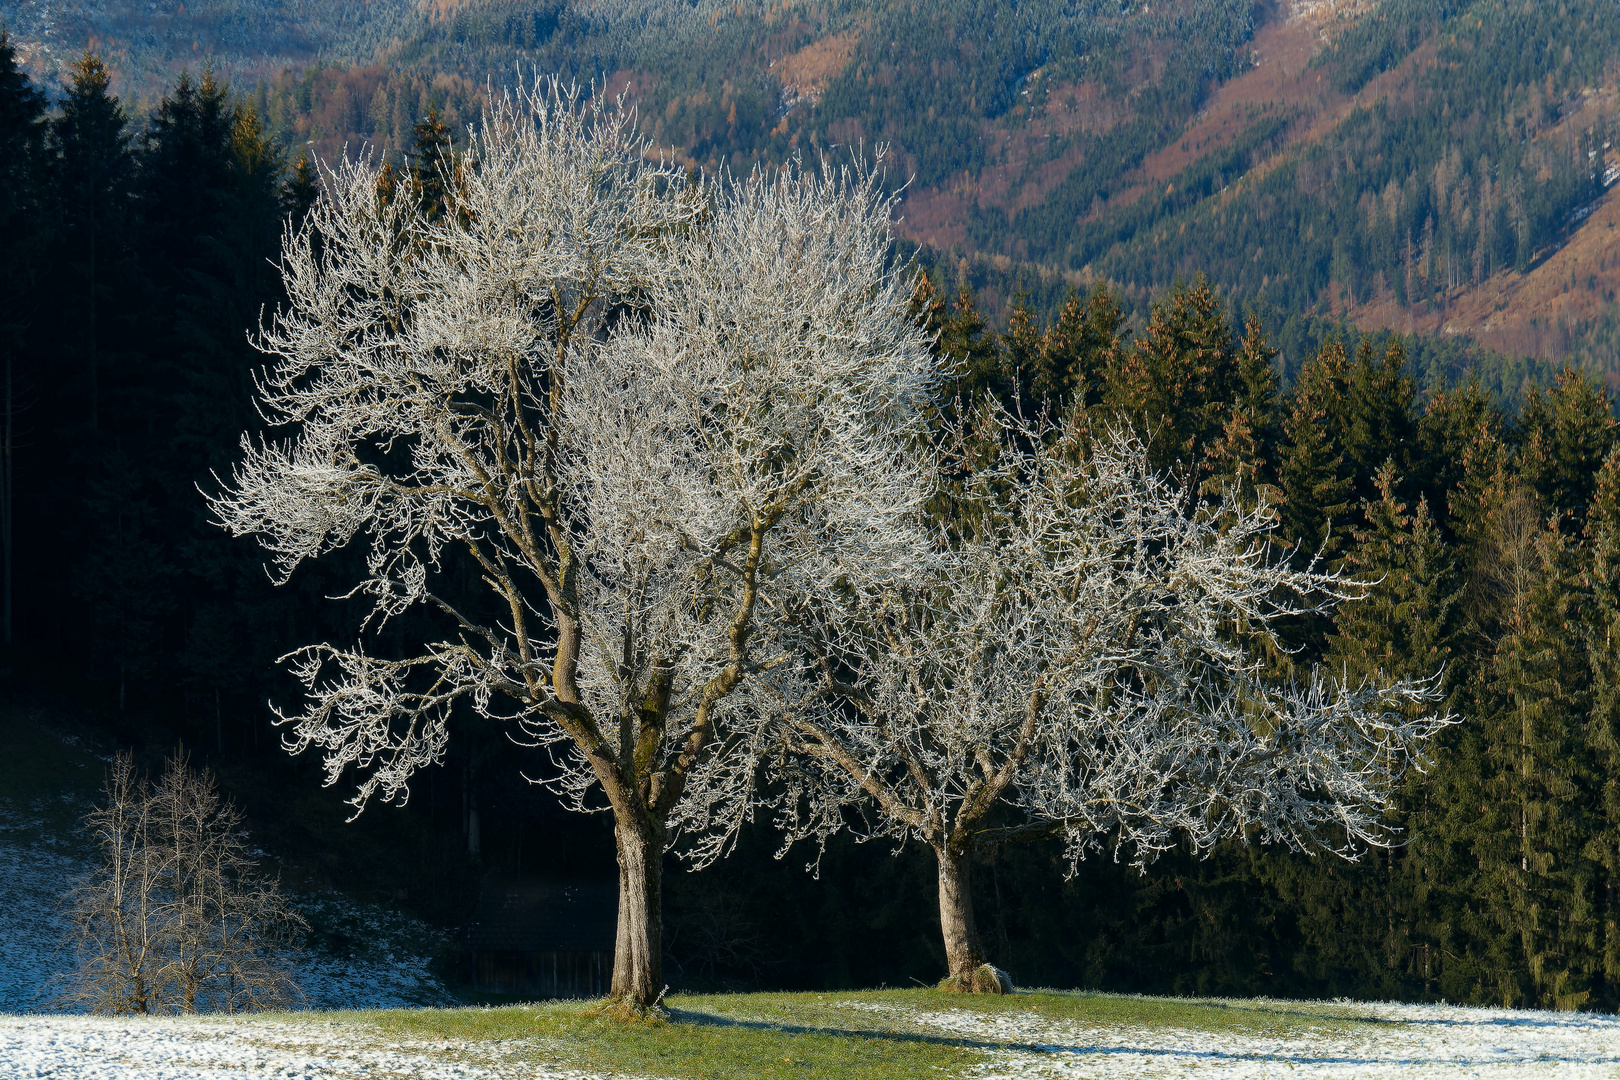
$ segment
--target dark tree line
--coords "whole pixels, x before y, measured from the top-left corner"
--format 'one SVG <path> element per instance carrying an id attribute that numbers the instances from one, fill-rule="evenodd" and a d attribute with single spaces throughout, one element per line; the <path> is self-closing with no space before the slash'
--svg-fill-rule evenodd
<path id="1" fill-rule="evenodd" d="M 1233 485 L 1276 508 L 1279 540 L 1351 568 L 1378 585 L 1334 620 L 1301 628 L 1309 648 L 1277 666 L 1327 659 L 1354 674 L 1423 675 L 1443 667 L 1448 706 L 1466 717 L 1403 792 L 1399 820 L 1411 843 L 1349 867 L 1231 843 L 1207 860 L 1171 855 L 1145 875 L 1095 859 L 1068 882 L 1051 870 L 1062 853 L 1037 844 L 990 850 L 977 880 L 986 933 L 1020 982 L 1139 990 L 1403 997 L 1614 1008 L 1620 997 L 1620 677 L 1612 641 L 1620 616 L 1620 453 L 1608 393 L 1574 372 L 1508 406 L 1474 382 L 1420 390 L 1398 339 L 1327 339 L 1291 370 L 1286 390 L 1259 320 L 1236 327 L 1225 302 L 1203 283 L 1174 289 L 1135 318 L 1106 286 L 1066 299 L 1049 319 L 1017 306 L 999 331 L 966 293 L 948 297 L 928 282 L 916 305 L 963 373 L 953 395 L 995 394 L 1029 408 L 1079 409 L 1091 427 L 1122 421 L 1152 432 L 1155 460 L 1201 486 Z M 181 78 L 146 121 L 126 116 L 98 59 L 87 55 L 49 102 L 0 46 L 0 360 L 6 365 L 3 525 L 11 602 L 8 695 L 28 686 L 74 700 L 120 741 L 169 746 L 177 734 L 215 763 L 225 786 L 242 792 L 260 840 L 447 921 L 465 915 L 478 870 L 604 872 L 571 852 L 606 848 L 591 819 L 548 818 L 545 799 L 499 784 L 519 750 L 475 730 L 418 788 L 410 807 L 339 828 L 335 804 L 316 812 L 317 771 L 280 753 L 264 701 L 294 701 L 273 660 L 290 646 L 341 634 L 350 616 L 331 600 L 342 566 L 271 589 L 256 550 L 208 525 L 198 491 L 237 456 L 236 434 L 256 426 L 249 395 L 259 359 L 246 334 L 280 299 L 274 260 L 283 223 L 300 217 L 319 191 L 308 160 L 291 161 L 263 132 L 257 110 L 211 76 Z M 930 870 L 913 856 L 836 842 L 815 878 L 769 858 L 775 843 L 760 831 L 719 871 L 669 875 L 672 975 L 736 985 L 857 986 L 935 972 L 938 934 L 900 930 L 931 896 Z M 394 178 L 431 198 L 450 132 L 431 114 L 413 122 L 416 151 Z"/>
<path id="2" fill-rule="evenodd" d="M 7 78 L 7 140 L 27 150 L 7 157 L 16 179 L 6 189 L 20 205 L 6 238 L 6 344 L 14 375 L 12 476 L 14 635 L 27 655 L 54 655 L 86 685 L 111 687 L 121 710 L 156 681 L 176 682 L 195 694 L 235 698 L 233 657 L 219 654 L 204 628 L 242 622 L 237 596 L 259 576 L 253 566 L 205 531 L 192 491 L 227 458 L 232 429 L 250 421 L 251 350 L 244 334 L 279 287 L 273 264 L 284 218 L 301 216 L 316 193 L 307 161 L 292 169 L 265 136 L 255 113 L 211 75 L 183 76 L 142 126 L 126 116 L 100 59 L 88 54 L 74 65 L 54 107 L 17 77 L 9 45 L 0 56 Z"/>
<path id="3" fill-rule="evenodd" d="M 288 589 L 270 589 L 260 554 L 209 524 L 199 491 L 230 470 L 241 432 L 260 427 L 249 397 L 261 360 L 248 335 L 282 299 L 276 262 L 284 226 L 299 220 L 320 192 L 315 167 L 267 137 L 256 108 L 211 73 L 182 76 L 145 119 L 127 114 L 99 57 L 85 55 L 50 100 L 18 70 L 11 46 L 0 47 L 0 360 L 4 367 L 3 520 L 8 682 L 0 698 L 51 695 L 49 709 L 80 709 L 115 742 L 161 750 L 181 739 L 214 767 L 253 819 L 255 835 L 319 879 L 401 898 L 428 914 L 453 919 L 476 893 L 477 877 L 464 871 L 486 851 L 524 863 L 543 858 L 570 866 L 570 834 L 539 844 L 546 805 L 518 785 L 485 780 L 484 761 L 502 749 L 492 738 L 468 740 L 422 787 L 411 813 L 341 829 L 340 795 L 321 791 L 314 763 L 286 757 L 265 702 L 296 699 L 274 661 L 297 642 L 342 634 L 335 580 L 308 574 Z M 432 187 L 448 133 L 438 116 L 428 115 L 398 182 Z"/>

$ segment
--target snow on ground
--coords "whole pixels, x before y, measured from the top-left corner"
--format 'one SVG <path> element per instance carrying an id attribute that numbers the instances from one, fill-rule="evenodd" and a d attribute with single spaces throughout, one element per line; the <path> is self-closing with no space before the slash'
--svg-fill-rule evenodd
<path id="1" fill-rule="evenodd" d="M 431 957 L 440 943 L 438 933 L 421 922 L 377 905 L 357 903 L 334 892 L 293 897 L 316 932 L 317 945 L 299 956 L 293 964 L 295 979 L 304 991 L 309 1007 L 319 1009 L 370 1009 L 458 1003 L 430 969 Z M 39 804 L 24 806 L 0 797 L 0 1013 L 44 1011 L 58 990 L 52 977 L 68 967 L 72 958 L 60 947 L 67 929 L 58 907 L 61 898 L 90 866 L 82 852 L 59 836 L 51 807 Z"/>
<path id="2" fill-rule="evenodd" d="M 1146 1080 L 1150 1078 L 1394 1078 L 1424 1080 L 1476 1077 L 1525 1079 L 1620 1077 L 1620 1019 L 1610 1016 L 1431 1006 L 1209 1001 L 1204 1005 L 1253 1013 L 1254 1023 L 1216 1031 L 1055 1020 L 1025 1012 L 977 1013 L 965 1008 L 921 1009 L 849 999 L 838 1006 L 878 1014 L 886 1021 L 975 1042 L 990 1059 L 964 1071 L 975 1080 Z M 399 1037 L 360 1020 L 307 1015 L 290 1018 L 197 1018 L 117 1019 L 68 1016 L 0 1016 L 0 1080 L 47 1077 L 93 1080 L 291 1080 L 295 1078 L 465 1080 L 600 1080 L 596 1074 L 536 1063 L 555 1053 L 539 1038 L 484 1042 Z M 1267 1033 L 1282 1024 L 1287 1034 Z"/>
<path id="3" fill-rule="evenodd" d="M 334 892 L 294 897 L 305 917 L 329 939 L 337 928 L 349 944 L 345 950 L 311 949 L 300 956 L 295 966 L 295 978 L 307 997 L 308 1007 L 316 1009 L 368 1009 L 461 1004 L 432 972 L 432 955 L 444 944 L 440 933 L 417 920 L 375 904 L 360 904 Z"/>
<path id="4" fill-rule="evenodd" d="M 0 813 L 0 1011 L 30 1011 L 50 996 L 49 982 L 62 960 L 57 950 L 65 929 L 54 900 L 86 868 L 83 862 L 46 844 L 23 845 L 13 842 L 13 834 L 29 827 L 31 821 Z"/>
<path id="5" fill-rule="evenodd" d="M 1612 1078 L 1620 1076 L 1620 1017 L 1587 1013 L 1557 1013 L 1431 1005 L 1211 1002 L 1255 1010 L 1255 1031 L 1088 1024 L 1042 1017 L 1030 1012 L 981 1014 L 960 1008 L 934 1011 L 898 1009 L 884 1004 L 850 1001 L 843 1007 L 890 1014 L 927 1030 L 1005 1045 L 989 1051 L 992 1061 L 975 1069 L 984 1080 L 1034 1080 L 1078 1078 L 1281 1078 L 1441 1080 L 1456 1077 L 1499 1077 L 1506 1080 Z M 1291 1034 L 1265 1034 L 1268 1004 L 1287 1011 L 1300 1021 Z"/>
<path id="6" fill-rule="evenodd" d="M 258 1080 L 262 1078 L 340 1080 L 403 1078 L 443 1080 L 600 1080 L 591 1073 L 535 1065 L 528 1057 L 543 1045 L 529 1039 L 493 1044 L 473 1044 L 442 1040 L 401 1040 L 364 1025 L 319 1021 L 299 1022 L 205 1018 L 116 1019 L 60 1016 L 42 1017 L 0 1016 L 0 1080 L 47 1077 L 78 1080 Z"/>

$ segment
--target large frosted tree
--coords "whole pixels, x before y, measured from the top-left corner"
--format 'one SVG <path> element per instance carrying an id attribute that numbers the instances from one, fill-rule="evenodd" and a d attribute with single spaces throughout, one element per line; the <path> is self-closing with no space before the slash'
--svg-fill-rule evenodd
<path id="1" fill-rule="evenodd" d="M 950 523 L 908 576 L 847 582 L 844 589 L 805 599 L 799 611 L 800 681 L 781 717 L 777 757 L 780 823 L 791 838 L 827 838 L 861 814 L 867 835 L 923 841 L 937 856 L 940 918 L 950 986 L 965 990 L 1001 990 L 1006 979 L 982 968 L 986 959 L 973 910 L 969 869 L 984 844 L 1045 835 L 1064 839 L 1071 862 L 1106 846 L 1142 865 L 1179 843 L 1201 851 L 1232 835 L 1347 856 L 1394 839 L 1381 816 L 1394 783 L 1445 718 L 1434 713 L 1432 682 L 1344 683 L 1319 670 L 1301 684 L 1267 678 L 1266 652 L 1286 649 L 1289 622 L 1360 593 L 1357 583 L 1314 566 L 1296 570 L 1271 546 L 1272 514 L 1233 491 L 1209 503 L 1151 467 L 1145 443 L 1116 432 L 1091 450 L 1066 431 L 1001 417 L 989 439 L 966 440 L 953 474 Z"/>
<path id="2" fill-rule="evenodd" d="M 739 819 L 759 745 L 783 695 L 787 600 L 846 577 L 885 579 L 921 545 L 914 512 L 929 483 L 913 454 L 936 381 L 925 337 L 905 314 L 910 290 L 891 254 L 889 203 L 869 171 L 785 169 L 708 187 L 653 159 L 622 109 L 553 86 L 507 99 L 484 118 L 454 181 L 455 212 L 429 216 L 364 161 L 338 167 L 304 228 L 288 237 L 281 262 L 289 301 L 260 338 L 274 362 L 260 383 L 260 406 L 285 437 L 243 446 L 243 459 L 213 509 L 230 531 L 259 536 L 285 578 L 301 563 L 358 540 L 368 545 L 367 574 L 354 591 L 371 600 L 370 628 L 421 605 L 439 613 L 445 632 L 410 655 L 381 657 L 366 646 L 311 645 L 290 658 L 309 695 L 304 711 L 286 716 L 291 749 L 322 749 L 329 783 L 357 772 L 356 812 L 374 795 L 402 802 L 412 772 L 440 758 L 461 709 L 505 721 L 516 737 L 551 747 L 563 770 L 552 786 L 575 807 L 612 810 L 621 886 L 612 995 L 639 1008 L 660 995 L 660 857 L 683 831 L 723 830 Z M 456 591 L 456 575 L 467 566 L 483 592 Z"/>

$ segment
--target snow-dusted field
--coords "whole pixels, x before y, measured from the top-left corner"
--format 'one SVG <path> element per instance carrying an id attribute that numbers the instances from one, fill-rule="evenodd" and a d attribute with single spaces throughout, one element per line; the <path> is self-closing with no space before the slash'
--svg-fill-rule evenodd
<path id="1" fill-rule="evenodd" d="M 982 1013 L 968 1007 L 918 1008 L 854 998 L 826 1004 L 872 1017 L 874 1028 L 931 1032 L 969 1040 L 989 1058 L 960 1071 L 973 1080 L 1208 1078 L 1463 1078 L 1620 1078 L 1620 1019 L 1608 1016 L 1447 1007 L 1276 1002 L 1204 1002 L 1211 1011 L 1237 1010 L 1253 1018 L 1211 1030 L 1172 1026 L 1094 1025 L 1019 1012 Z M 527 1038 L 488 1042 L 400 1038 L 360 1018 L 307 1015 L 290 1018 L 170 1018 L 137 1020 L 52 1016 L 0 1016 L 0 1080 L 25 1077 L 150 1080 L 259 1080 L 263 1078 L 350 1078 L 407 1077 L 437 1080 L 584 1080 L 602 1075 L 544 1063 L 569 1058 L 567 1047 Z"/>
<path id="2" fill-rule="evenodd" d="M 537 1068 L 530 1058 L 535 1046 L 517 1040 L 494 1045 L 387 1038 L 366 1025 L 314 1020 L 304 1022 L 199 1018 L 125 1019 L 0 1016 L 0 1078 L 82 1078 L 86 1080 L 250 1080 L 265 1078 L 352 1080 L 403 1077 L 425 1080 L 490 1080 L 521 1077 L 534 1080 L 594 1080 L 590 1074 L 562 1068 Z"/>
<path id="3" fill-rule="evenodd" d="M 1099 1026 L 1053 1020 L 1030 1013 L 983 1014 L 963 1008 L 904 1011 L 906 1020 L 923 1028 L 1004 1046 L 989 1050 L 992 1062 L 976 1067 L 976 1076 L 1014 1080 L 1042 1078 L 1329 1078 L 1349 1080 L 1490 1077 L 1515 1080 L 1620 1077 L 1620 1017 L 1585 1013 L 1562 1013 L 1420 1005 L 1210 1001 L 1209 1006 L 1252 1011 L 1255 1032 L 1195 1030 L 1175 1027 Z M 849 1001 L 846 1007 L 892 1014 L 900 1010 L 881 1004 Z M 1278 1012 L 1287 1018 L 1283 1034 L 1261 1034 Z"/>

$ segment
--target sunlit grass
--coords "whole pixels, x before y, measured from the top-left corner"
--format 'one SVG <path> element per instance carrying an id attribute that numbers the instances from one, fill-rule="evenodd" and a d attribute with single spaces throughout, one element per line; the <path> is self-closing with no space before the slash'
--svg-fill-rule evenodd
<path id="1" fill-rule="evenodd" d="M 318 1019 L 374 1028 L 381 1038 L 407 1040 L 419 1051 L 432 1049 L 461 1060 L 529 1061 L 621 1075 L 722 1080 L 785 1078 L 843 1080 L 903 1080 L 966 1075 L 998 1042 L 945 1035 L 914 1021 L 917 1013 L 962 1009 L 983 1014 L 1026 1012 L 1048 1020 L 1101 1028 L 1161 1028 L 1301 1037 L 1370 1022 L 1357 1010 L 1327 1004 L 1272 1001 L 1188 1000 L 1045 991 L 1023 992 L 1006 997 L 955 996 L 919 989 L 848 992 L 671 996 L 667 1021 L 629 1023 L 606 1016 L 597 1003 L 568 1001 L 481 1008 L 319 1014 Z"/>
<path id="2" fill-rule="evenodd" d="M 531 1042 L 512 1056 L 625 1075 L 691 1078 L 846 1078 L 850 1080 L 902 1080 L 955 1074 L 981 1056 L 962 1041 L 911 1032 L 905 1024 L 888 1025 L 871 1016 L 826 1009 L 800 1017 L 782 1002 L 804 995 L 739 995 L 669 999 L 670 1019 L 660 1022 L 625 1022 L 602 1015 L 592 1003 L 569 1002 L 482 1009 L 398 1011 L 355 1014 L 394 1035 L 489 1044 L 523 1040 Z"/>

